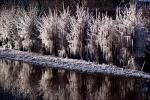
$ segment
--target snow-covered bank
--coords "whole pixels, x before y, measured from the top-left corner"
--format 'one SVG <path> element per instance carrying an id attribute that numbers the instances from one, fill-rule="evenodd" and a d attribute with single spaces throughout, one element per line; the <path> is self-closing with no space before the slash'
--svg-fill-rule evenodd
<path id="1" fill-rule="evenodd" d="M 21 52 L 23 51 L 10 50 L 0 49 L 0 59 L 7 59 L 11 60 L 20 61 L 27 63 L 38 65 L 50 67 L 50 68 L 63 69 L 73 71 L 83 72 L 99 74 L 111 75 L 113 76 L 128 77 L 141 78 L 145 79 L 150 80 L 150 74 L 145 73 L 140 71 L 138 71 L 127 69 L 118 68 L 118 67 L 111 65 L 100 65 L 89 62 L 84 61 L 80 60 L 76 60 L 63 58 L 59 58 L 50 56 L 45 56 L 33 53 Z"/>

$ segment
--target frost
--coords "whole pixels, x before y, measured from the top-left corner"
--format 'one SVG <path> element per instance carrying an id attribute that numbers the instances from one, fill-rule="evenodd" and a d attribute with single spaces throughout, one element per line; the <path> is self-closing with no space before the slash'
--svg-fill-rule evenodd
<path id="1" fill-rule="evenodd" d="M 45 66 L 56 69 L 62 69 L 76 71 L 80 72 L 93 73 L 97 73 L 107 75 L 117 76 L 124 77 L 128 77 L 141 78 L 145 79 L 150 80 L 150 75 L 146 73 L 140 71 L 128 69 L 119 68 L 113 65 L 108 65 L 102 64 L 102 65 L 89 62 L 88 62 L 81 60 L 66 59 L 54 57 L 48 56 L 43 56 L 38 54 L 32 53 L 23 52 L 19 51 L 11 50 L 5 50 L 1 49 L 0 52 L 0 57 L 1 59 L 5 59 L 17 61 L 22 61 L 26 63 L 37 65 Z"/>

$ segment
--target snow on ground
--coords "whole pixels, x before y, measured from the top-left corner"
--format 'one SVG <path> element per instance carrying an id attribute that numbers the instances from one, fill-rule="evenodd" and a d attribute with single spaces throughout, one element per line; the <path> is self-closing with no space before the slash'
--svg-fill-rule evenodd
<path id="1" fill-rule="evenodd" d="M 0 59 L 7 59 L 11 60 L 20 61 L 31 64 L 44 66 L 52 68 L 61 69 L 63 69 L 73 71 L 84 72 L 98 74 L 110 75 L 114 76 L 125 77 L 141 78 L 145 79 L 150 80 L 150 74 L 142 72 L 142 71 L 133 70 L 127 69 L 119 68 L 113 65 L 109 65 L 101 64 L 103 65 L 96 64 L 89 62 L 88 62 L 81 60 L 76 60 L 64 58 L 60 58 L 51 56 L 45 56 L 35 53 L 21 52 L 23 51 L 12 50 L 4 49 L 0 48 Z"/>

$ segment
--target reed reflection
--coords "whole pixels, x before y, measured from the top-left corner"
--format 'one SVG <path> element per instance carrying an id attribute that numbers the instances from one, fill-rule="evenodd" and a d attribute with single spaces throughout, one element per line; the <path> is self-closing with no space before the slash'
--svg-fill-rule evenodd
<path id="1" fill-rule="evenodd" d="M 8 91 L 16 98 L 35 100 L 42 100 L 40 99 L 47 100 L 142 100 L 149 99 L 150 96 L 147 93 L 147 88 L 145 87 L 146 81 L 141 79 L 127 78 L 119 77 L 115 77 L 95 74 L 83 73 L 76 72 L 64 70 L 52 69 L 48 67 L 32 65 L 20 62 L 7 60 L 0 60 L 0 86 L 3 90 L 4 91 Z"/>

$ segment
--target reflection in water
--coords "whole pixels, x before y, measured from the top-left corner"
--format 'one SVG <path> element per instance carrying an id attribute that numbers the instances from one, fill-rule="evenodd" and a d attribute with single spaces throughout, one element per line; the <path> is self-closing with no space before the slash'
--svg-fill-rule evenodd
<path id="1" fill-rule="evenodd" d="M 52 69 L 45 67 L 30 65 L 28 64 L 15 61 L 5 60 L 0 60 L 0 91 L 0 99 L 3 100 L 15 98 L 20 99 L 42 100 L 40 99 L 48 100 L 136 100 L 141 100 L 150 99 L 148 93 L 147 95 L 146 81 L 145 81 L 141 79 L 129 79 L 125 78 L 115 77 L 100 75 L 96 75 L 92 74 L 75 72 L 71 71 Z M 12 95 L 8 96 L 10 93 Z M 8 98 L 3 98 L 6 96 Z M 4 95 L 5 93 L 8 95 Z"/>

